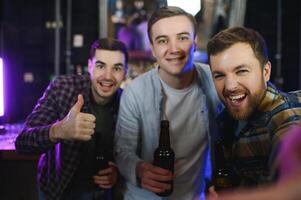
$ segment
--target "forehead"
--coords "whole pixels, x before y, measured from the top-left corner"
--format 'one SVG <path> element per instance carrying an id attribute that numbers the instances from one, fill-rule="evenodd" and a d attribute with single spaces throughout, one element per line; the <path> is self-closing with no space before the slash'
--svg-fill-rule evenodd
<path id="1" fill-rule="evenodd" d="M 121 51 L 115 50 L 104 50 L 96 49 L 95 54 L 94 60 L 98 60 L 107 63 L 124 63 L 125 61 L 125 56 Z"/>
<path id="2" fill-rule="evenodd" d="M 211 55 L 210 58 L 210 62 L 212 70 L 228 70 L 233 69 L 239 66 L 243 66 L 246 65 L 250 66 L 259 65 L 259 61 L 258 60 L 255 56 L 253 50 L 249 44 L 243 43 L 236 43 L 229 48 L 215 55 Z"/>
<path id="3" fill-rule="evenodd" d="M 188 17 L 183 15 L 181 15 L 177 16 L 169 17 L 161 19 L 154 23 L 152 27 L 151 28 L 152 38 L 156 37 L 160 35 L 170 35 L 177 34 L 183 32 L 188 32 L 193 34 L 194 32 L 194 28 L 193 24 Z"/>

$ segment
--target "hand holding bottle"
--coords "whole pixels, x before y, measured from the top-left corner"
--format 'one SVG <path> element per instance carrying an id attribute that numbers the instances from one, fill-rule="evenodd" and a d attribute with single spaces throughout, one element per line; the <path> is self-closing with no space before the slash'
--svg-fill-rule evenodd
<path id="1" fill-rule="evenodd" d="M 100 188 L 104 189 L 108 189 L 112 187 L 116 182 L 118 177 L 118 171 L 116 166 L 114 162 L 109 161 L 108 165 L 110 166 L 106 167 L 108 168 L 102 169 L 93 177 L 94 181 L 94 183 L 98 185 Z"/>
<path id="2" fill-rule="evenodd" d="M 167 190 L 171 189 L 171 184 L 167 182 L 172 181 L 174 177 L 173 176 L 172 172 L 163 168 L 158 167 L 146 162 L 143 161 L 138 163 L 136 169 L 137 175 L 140 179 L 140 183 L 142 188 L 146 189 L 155 193 L 161 193 Z"/>

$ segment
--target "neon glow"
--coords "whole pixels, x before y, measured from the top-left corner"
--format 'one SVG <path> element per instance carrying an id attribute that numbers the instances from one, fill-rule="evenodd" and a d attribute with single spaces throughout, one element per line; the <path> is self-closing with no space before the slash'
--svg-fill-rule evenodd
<path id="1" fill-rule="evenodd" d="M 193 15 L 194 15 L 198 12 L 200 11 L 201 7 L 201 1 L 199 0 L 190 0 L 186 1 L 180 0 L 167 0 L 168 7 L 169 6 L 176 6 L 181 8 L 187 12 Z"/>
<path id="2" fill-rule="evenodd" d="M 3 116 L 4 116 L 4 87 L 3 74 L 3 70 L 4 66 L 2 58 L 0 58 L 0 117 Z"/>

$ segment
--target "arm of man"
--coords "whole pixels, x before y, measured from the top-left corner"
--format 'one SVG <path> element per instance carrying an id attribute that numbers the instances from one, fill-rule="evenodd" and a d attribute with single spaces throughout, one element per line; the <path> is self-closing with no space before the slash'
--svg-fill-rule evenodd
<path id="1" fill-rule="evenodd" d="M 139 124 L 139 113 L 137 103 L 137 99 L 134 94 L 134 90 L 133 92 L 130 84 L 124 91 L 121 97 L 118 115 L 118 118 L 116 126 L 114 152 L 116 163 L 119 170 L 126 180 L 130 182 L 135 185 L 137 185 L 136 176 L 136 166 L 138 162 L 142 161 L 138 156 L 138 149 L 139 133 L 140 129 Z"/>
<path id="2" fill-rule="evenodd" d="M 69 110 L 72 106 L 64 108 L 60 107 L 60 101 L 67 101 L 62 94 L 60 85 L 64 84 L 60 78 L 57 78 L 49 85 L 43 95 L 38 101 L 33 111 L 27 118 L 25 122 L 23 130 L 19 134 L 15 142 L 16 150 L 21 153 L 30 154 L 40 154 L 45 152 L 54 147 L 55 144 L 61 139 L 67 138 L 65 136 L 61 136 L 59 133 L 65 123 L 62 122 L 67 122 L 70 116 L 71 108 L 70 112 Z M 77 119 L 82 119 L 87 117 L 80 116 L 82 117 L 77 117 Z M 92 118 L 92 122 L 94 117 L 90 116 L 87 118 Z M 65 102 L 67 106 L 68 106 L 68 102 Z M 66 125 L 64 128 L 66 129 Z M 55 135 L 53 138 L 53 134 Z"/>
<path id="3" fill-rule="evenodd" d="M 279 173 L 279 164 L 276 158 L 278 158 L 277 157 L 279 153 L 279 148 L 281 147 L 283 139 L 289 134 L 290 134 L 290 129 L 297 126 L 298 124 L 298 120 L 295 120 L 287 122 L 286 119 L 287 118 L 284 118 L 282 123 L 278 125 L 278 126 L 274 131 L 272 134 L 272 146 L 269 160 L 269 164 L 271 167 L 271 175 L 273 176 Z"/>

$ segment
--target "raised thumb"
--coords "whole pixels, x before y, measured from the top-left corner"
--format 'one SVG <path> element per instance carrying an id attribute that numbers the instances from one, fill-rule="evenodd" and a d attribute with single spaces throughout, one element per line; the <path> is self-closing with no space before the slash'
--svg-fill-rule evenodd
<path id="1" fill-rule="evenodd" d="M 77 101 L 72 108 L 75 112 L 80 112 L 81 109 L 84 104 L 84 99 L 82 94 L 79 94 L 77 100 Z"/>

